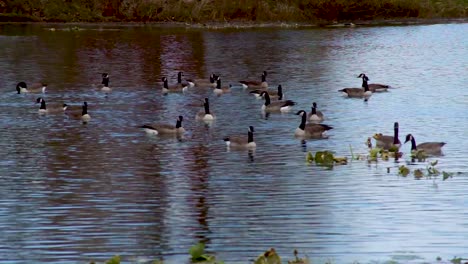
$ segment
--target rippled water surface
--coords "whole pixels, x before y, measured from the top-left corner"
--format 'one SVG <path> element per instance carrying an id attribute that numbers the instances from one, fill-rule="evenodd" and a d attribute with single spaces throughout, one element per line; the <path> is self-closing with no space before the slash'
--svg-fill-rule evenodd
<path id="1" fill-rule="evenodd" d="M 439 24 L 434 25 L 313 29 L 255 29 L 219 30 L 118 26 L 83 26 L 78 30 L 69 30 L 68 26 L 24 25 L 0 25 L 0 263 L 81 263 L 93 260 L 102 261 L 118 253 L 127 262 L 162 259 L 167 263 L 188 263 L 188 248 L 199 241 L 206 242 L 207 251 L 228 263 L 248 263 L 268 248 L 274 247 L 285 260 L 292 259 L 295 248 L 319 264 L 331 259 L 334 263 L 382 263 L 389 260 L 405 263 L 435 262 L 438 256 L 446 260 L 456 256 L 468 257 L 468 117 L 468 24 Z M 305 163 L 307 151 L 331 150 L 340 156 L 351 157 L 350 146 L 355 154 L 367 154 L 366 138 L 378 132 L 391 135 L 396 121 L 400 124 L 400 141 L 411 132 L 418 142 L 445 141 L 444 156 L 430 159 L 439 161 L 438 169 L 455 174 L 443 182 L 442 177 L 415 179 L 412 174 L 406 177 L 398 176 L 397 167 L 404 164 L 411 169 L 426 168 L 427 162 L 410 162 L 408 144 L 402 146 L 402 159 L 371 163 L 361 160 L 331 169 Z M 257 100 L 237 84 L 240 79 L 259 79 L 263 70 L 268 72 L 267 80 L 272 88 L 282 83 L 286 98 L 297 102 L 293 112 L 266 116 L 261 113 L 262 100 Z M 231 93 L 218 97 L 208 88 L 194 88 L 183 94 L 162 95 L 158 82 L 166 75 L 173 84 L 179 70 L 188 78 L 206 77 L 213 72 L 220 74 L 224 84 L 233 84 Z M 293 113 L 301 109 L 309 110 L 314 100 L 325 115 L 325 123 L 334 127 L 327 139 L 302 142 L 292 136 L 301 119 Z M 40 115 L 35 100 L 40 95 L 50 104 L 65 103 L 77 107 L 87 100 L 92 121 L 86 125 L 65 115 Z M 343 98 L 337 90 L 362 85 L 356 75 L 366 72 L 372 82 L 389 84 L 395 88 L 386 93 L 375 94 L 367 101 Z M 150 122 L 174 123 L 180 114 L 187 133 L 183 139 L 147 135 L 137 127 Z M 230 134 L 246 134 L 249 125 L 255 126 L 256 152 L 228 151 L 222 139 Z M 18 81 L 49 83 L 48 90 L 44 95 L 16 94 L 15 86 Z M 217 120 L 209 125 L 194 119 L 204 97 L 209 98 Z M 112 91 L 107 97 L 95 88 L 102 72 L 109 72 Z"/>

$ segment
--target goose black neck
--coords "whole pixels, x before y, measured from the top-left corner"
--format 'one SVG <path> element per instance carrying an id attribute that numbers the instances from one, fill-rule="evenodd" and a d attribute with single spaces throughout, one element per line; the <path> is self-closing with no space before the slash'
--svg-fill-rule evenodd
<path id="1" fill-rule="evenodd" d="M 369 91 L 369 87 L 367 81 L 363 81 L 362 87 L 363 87 L 365 92 Z"/>
<path id="2" fill-rule="evenodd" d="M 411 151 L 416 151 L 417 149 L 416 142 L 413 136 L 411 139 Z"/>
<path id="3" fill-rule="evenodd" d="M 266 93 L 264 94 L 265 100 L 265 106 L 267 106 L 271 104 L 271 102 L 270 97 L 268 93 Z"/>
<path id="4" fill-rule="evenodd" d="M 176 123 L 176 128 L 178 128 L 182 127 L 182 122 L 179 118 Z"/>
<path id="5" fill-rule="evenodd" d="M 178 73 L 178 75 L 177 79 L 179 84 L 182 83 L 182 74 L 180 73 Z"/>
<path id="6" fill-rule="evenodd" d="M 163 87 L 167 89 L 168 89 L 168 81 L 166 78 L 163 82 Z"/>
<path id="7" fill-rule="evenodd" d="M 82 109 L 82 116 L 86 115 L 87 113 L 87 105 L 85 104 L 83 104 Z"/>
<path id="8" fill-rule="evenodd" d="M 264 74 L 262 74 L 262 82 L 266 82 L 266 75 Z"/>
<path id="9" fill-rule="evenodd" d="M 40 109 L 44 109 L 45 111 L 46 107 L 46 104 L 44 100 L 42 100 L 41 103 Z"/>
<path id="10" fill-rule="evenodd" d="M 106 87 L 108 87 L 109 83 L 109 77 L 103 77 L 102 82 L 102 84 Z"/>
<path id="11" fill-rule="evenodd" d="M 312 115 L 316 115 L 317 113 L 316 112 L 316 108 L 314 107 L 312 107 L 312 112 L 311 113 Z"/>
<path id="12" fill-rule="evenodd" d="M 250 143 L 254 141 L 253 138 L 253 132 L 249 130 L 248 133 L 248 143 Z"/>
<path id="13" fill-rule="evenodd" d="M 204 104 L 205 114 L 210 114 L 209 103 L 205 102 Z"/>
<path id="14" fill-rule="evenodd" d="M 306 115 L 304 114 L 302 114 L 302 117 L 301 122 L 299 126 L 300 129 L 305 130 L 306 122 Z"/>
<path id="15" fill-rule="evenodd" d="M 395 125 L 394 130 L 394 139 L 393 144 L 396 145 L 400 143 L 398 137 L 399 132 L 398 125 Z"/>
<path id="16" fill-rule="evenodd" d="M 221 89 L 221 80 L 219 79 L 218 78 L 216 88 L 219 89 Z"/>
<path id="17" fill-rule="evenodd" d="M 367 76 L 365 75 L 362 76 L 362 81 L 363 81 L 362 83 L 362 87 L 368 86 L 368 80 L 369 80 Z"/>

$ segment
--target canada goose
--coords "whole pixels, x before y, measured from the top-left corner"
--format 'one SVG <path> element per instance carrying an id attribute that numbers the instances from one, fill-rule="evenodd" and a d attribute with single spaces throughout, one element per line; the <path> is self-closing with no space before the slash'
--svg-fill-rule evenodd
<path id="1" fill-rule="evenodd" d="M 282 85 L 278 85 L 277 90 L 278 91 L 268 91 L 271 100 L 282 100 L 284 96 Z M 264 89 L 257 89 L 249 92 L 252 94 L 258 99 L 262 98 L 261 94 L 263 91 L 267 91 Z"/>
<path id="2" fill-rule="evenodd" d="M 246 88 L 253 89 L 264 89 L 268 88 L 268 84 L 266 81 L 267 72 L 265 71 L 264 71 L 261 76 L 261 81 L 245 80 L 247 81 L 239 81 L 242 85 L 244 89 L 248 89 Z"/>
<path id="3" fill-rule="evenodd" d="M 366 101 L 371 97 L 372 93 L 367 85 L 366 85 L 362 88 L 345 88 L 337 91 L 342 92 L 348 97 L 351 98 L 364 98 L 365 102 Z"/>
<path id="4" fill-rule="evenodd" d="M 218 77 L 216 82 L 217 84 L 214 90 L 214 93 L 218 95 L 224 94 L 225 93 L 229 93 L 230 91 L 231 85 L 222 87 L 221 83 L 221 79 L 222 78 Z"/>
<path id="5" fill-rule="evenodd" d="M 91 116 L 88 113 L 88 105 L 86 101 L 82 104 L 81 110 L 72 111 L 68 110 L 65 112 L 70 118 L 80 120 L 85 124 L 89 122 L 91 120 Z"/>
<path id="6" fill-rule="evenodd" d="M 47 86 L 47 84 L 45 83 L 35 83 L 33 84 L 28 88 L 26 83 L 24 82 L 19 82 L 16 87 L 17 93 L 17 94 L 26 93 L 45 93 Z"/>
<path id="7" fill-rule="evenodd" d="M 388 85 L 381 84 L 375 83 L 368 84 L 369 78 L 363 73 L 361 73 L 358 77 L 358 78 L 362 78 L 362 85 L 363 89 L 366 85 L 368 87 L 370 91 L 374 93 L 377 92 L 386 92 L 390 86 Z"/>
<path id="8" fill-rule="evenodd" d="M 169 86 L 168 83 L 168 81 L 166 77 L 164 77 L 162 78 L 163 84 L 162 92 L 164 93 L 175 92 L 186 92 L 188 89 L 188 85 L 184 86 L 178 84 Z"/>
<path id="9" fill-rule="evenodd" d="M 312 105 L 311 111 L 308 115 L 308 120 L 314 122 L 320 122 L 324 120 L 324 116 L 322 112 L 317 110 L 317 106 L 316 102 L 313 102 L 313 107 Z"/>
<path id="10" fill-rule="evenodd" d="M 414 136 L 411 135 L 413 134 L 407 134 L 406 137 L 405 143 L 406 143 L 411 140 L 411 152 L 422 151 L 425 153 L 423 154 L 432 155 L 439 155 L 443 154 L 441 148 L 447 143 L 443 142 L 427 142 L 421 143 L 417 145 Z"/>
<path id="11" fill-rule="evenodd" d="M 97 87 L 103 92 L 107 92 L 106 93 L 113 91 L 112 90 L 109 86 L 109 74 L 107 73 L 102 73 L 102 80 L 101 84 Z"/>
<path id="12" fill-rule="evenodd" d="M 36 99 L 36 103 L 40 103 L 39 113 L 50 113 L 48 114 L 55 113 L 62 113 L 66 110 L 68 106 L 67 104 L 63 104 L 62 106 L 55 105 L 47 107 L 46 104 L 45 100 L 42 98 L 40 97 Z"/>
<path id="13" fill-rule="evenodd" d="M 177 119 L 176 124 L 175 126 L 170 124 L 146 124 L 142 126 L 141 126 L 147 134 L 155 135 L 162 134 L 168 134 L 179 135 L 184 134 L 185 130 L 182 126 L 183 116 L 179 116 Z"/>
<path id="14" fill-rule="evenodd" d="M 334 128 L 328 125 L 311 123 L 306 124 L 307 117 L 307 113 L 303 110 L 299 110 L 296 114 L 301 116 L 301 122 L 299 126 L 295 131 L 295 135 L 296 137 L 305 138 L 321 138 L 323 137 L 323 133 L 329 130 L 333 129 Z"/>
<path id="15" fill-rule="evenodd" d="M 216 80 L 219 76 L 213 73 L 208 77 L 210 78 L 206 79 L 187 79 L 185 80 L 189 83 L 193 83 L 195 87 L 216 87 Z"/>
<path id="16" fill-rule="evenodd" d="M 287 112 L 291 110 L 292 106 L 296 104 L 293 100 L 277 101 L 271 102 L 268 92 L 264 91 L 260 94 L 263 98 L 264 96 L 265 102 L 262 106 L 262 110 L 266 112 Z"/>
<path id="17" fill-rule="evenodd" d="M 254 131 L 254 127 L 249 125 L 247 137 L 243 136 L 231 136 L 224 138 L 224 140 L 228 148 L 247 149 L 251 149 L 256 148 L 256 144 L 254 141 L 253 135 Z"/>
<path id="18" fill-rule="evenodd" d="M 196 115 L 196 119 L 198 120 L 211 121 L 215 119 L 215 115 L 211 112 L 210 111 L 209 106 L 209 102 L 208 98 L 205 98 L 203 103 L 204 109 L 199 111 Z"/>
<path id="19" fill-rule="evenodd" d="M 195 84 L 192 82 L 184 81 L 184 83 L 182 79 L 183 73 L 184 72 L 179 71 L 177 77 L 177 85 L 181 87 L 182 87 L 182 88 L 187 86 L 191 88 L 194 87 Z"/>
<path id="20" fill-rule="evenodd" d="M 399 126 L 398 122 L 394 122 L 394 136 L 383 135 L 382 133 L 375 134 L 373 137 L 376 141 L 376 147 L 382 148 L 386 150 L 388 150 L 392 148 L 393 147 L 397 147 L 397 149 L 399 149 L 401 145 L 401 143 L 398 137 L 399 133 Z"/>

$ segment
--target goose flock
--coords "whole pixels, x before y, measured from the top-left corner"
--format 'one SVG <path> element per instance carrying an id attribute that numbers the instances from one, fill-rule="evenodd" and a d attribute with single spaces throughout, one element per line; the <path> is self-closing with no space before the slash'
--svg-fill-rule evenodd
<path id="1" fill-rule="evenodd" d="M 271 89 L 267 81 L 267 71 L 263 71 L 259 80 L 239 80 L 239 87 L 258 98 L 265 100 L 260 109 L 264 113 L 288 113 L 298 104 L 290 98 L 286 101 L 282 85 L 278 85 L 276 90 Z M 213 73 L 207 79 L 185 79 L 182 71 L 177 73 L 177 82 L 170 84 L 167 77 L 162 77 L 161 94 L 166 95 L 173 93 L 184 93 L 195 87 L 212 89 L 215 95 L 220 96 L 231 91 L 233 85 L 223 85 L 221 76 Z M 326 132 L 334 128 L 330 125 L 321 123 L 325 120 L 325 115 L 318 108 L 317 102 L 313 102 L 310 113 L 300 109 L 295 112 L 300 117 L 298 127 L 291 134 L 300 139 L 328 139 Z M 38 112 L 42 114 L 54 114 L 63 113 L 73 119 L 81 120 L 84 124 L 91 121 L 91 116 L 88 112 L 88 103 L 84 101 L 80 109 L 72 109 L 66 104 L 59 105 L 47 104 L 43 97 L 38 97 L 35 103 L 40 104 Z M 374 93 L 387 92 L 392 86 L 376 83 L 368 83 L 369 79 L 366 74 L 362 73 L 356 77 L 362 79 L 362 87 L 345 88 L 337 90 L 347 97 L 362 99 L 367 102 Z M 179 115 L 173 123 L 150 123 L 139 126 L 146 133 L 152 135 L 165 135 L 182 136 L 186 131 L 183 126 L 183 116 Z M 246 149 L 251 150 L 256 148 L 254 137 L 254 126 L 249 126 L 245 135 L 231 135 L 224 138 L 226 146 L 233 149 Z M 373 137 L 377 147 L 387 150 L 398 151 L 402 145 L 399 139 L 399 124 L 395 121 L 393 136 L 376 133 Z M 427 155 L 442 155 L 442 147 L 447 143 L 443 142 L 427 142 L 416 144 L 416 138 L 411 134 L 407 134 L 404 143 L 411 142 L 411 152 L 423 151 Z M 204 98 L 200 105 L 201 109 L 196 113 L 195 118 L 198 122 L 210 123 L 216 119 L 216 115 L 210 110 L 210 102 L 208 98 Z M 22 80 L 16 87 L 17 94 L 29 93 L 34 94 L 46 93 L 47 83 L 36 83 L 29 86 Z M 109 87 L 110 78 L 108 73 L 101 73 L 102 82 L 94 87 L 107 95 L 113 90 Z M 370 137 L 367 145 L 372 146 Z"/>

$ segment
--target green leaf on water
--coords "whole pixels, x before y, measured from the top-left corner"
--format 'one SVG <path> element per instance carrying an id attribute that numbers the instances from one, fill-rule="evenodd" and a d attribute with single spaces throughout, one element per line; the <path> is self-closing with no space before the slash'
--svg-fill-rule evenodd
<path id="1" fill-rule="evenodd" d="M 376 161 L 380 152 L 381 152 L 381 148 L 373 148 L 369 150 L 369 156 L 371 160 Z"/>
<path id="2" fill-rule="evenodd" d="M 306 156 L 306 162 L 310 164 L 311 163 L 314 161 L 314 158 L 311 152 L 309 151 Z"/>
<path id="3" fill-rule="evenodd" d="M 106 264 L 120 264 L 121 260 L 121 259 L 119 255 L 117 255 L 113 257 L 107 261 L 106 260 Z"/>
<path id="4" fill-rule="evenodd" d="M 442 173 L 444 182 L 446 179 L 447 181 L 447 179 L 452 177 L 453 173 L 451 173 L 443 171 Z"/>
<path id="5" fill-rule="evenodd" d="M 189 253 L 192 257 L 192 260 L 196 260 L 202 257 L 204 253 L 205 248 L 205 244 L 200 242 L 194 245 L 189 249 Z"/>
<path id="6" fill-rule="evenodd" d="M 328 151 L 317 151 L 315 155 L 315 162 L 320 165 L 333 166 L 334 162 L 334 157 L 332 153 Z"/>

